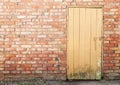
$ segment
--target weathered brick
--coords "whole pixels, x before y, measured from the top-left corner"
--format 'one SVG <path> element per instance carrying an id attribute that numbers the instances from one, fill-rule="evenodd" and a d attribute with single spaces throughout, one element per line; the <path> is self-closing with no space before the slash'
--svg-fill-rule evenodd
<path id="1" fill-rule="evenodd" d="M 4 70 L 3 66 L 2 69 L 0 66 L 0 71 L 3 71 Z"/>
<path id="2" fill-rule="evenodd" d="M 10 2 L 20 2 L 22 0 L 10 0 Z"/>
<path id="3" fill-rule="evenodd" d="M 30 71 L 23 71 L 20 73 L 25 74 L 30 74 L 32 72 Z"/>
<path id="4" fill-rule="evenodd" d="M 116 50 L 118 51 L 115 51 L 115 53 L 120 53 L 120 50 Z"/>
<path id="5" fill-rule="evenodd" d="M 117 47 L 112 47 L 114 48 L 110 48 L 110 50 L 119 50 L 119 48 Z"/>
<path id="6" fill-rule="evenodd" d="M 41 74 L 44 73 L 48 73 L 52 74 L 50 78 L 51 79 L 57 77 L 63 79 L 63 77 L 66 78 L 66 67 L 67 69 L 66 60 L 66 48 L 67 38 L 66 34 L 67 28 L 66 23 L 67 25 L 67 7 L 70 6 L 104 6 L 103 11 L 103 18 L 104 16 L 103 23 L 103 27 L 104 32 L 103 33 L 104 37 L 103 44 L 103 61 L 102 61 L 104 70 L 101 72 L 105 75 L 102 76 L 109 79 L 109 73 L 114 73 L 118 74 L 120 71 L 119 72 L 120 64 L 119 66 L 120 56 L 120 46 L 119 42 L 120 36 L 119 27 L 120 29 L 119 20 L 120 22 L 119 12 L 120 14 L 119 7 L 120 5 L 119 0 L 1 0 L 0 5 L 0 48 L 0 65 L 0 70 L 3 74 L 4 75 L 5 74 L 5 78 L 14 76 L 13 77 L 15 78 L 14 74 L 19 76 L 22 72 L 23 75 L 28 74 L 30 75 L 37 74 L 38 77 L 45 77 Z M 46 74 L 46 79 L 47 77 L 50 74 Z M 0 76 L 0 80 L 4 76 Z"/>
<path id="7" fill-rule="evenodd" d="M 5 68 L 6 72 L 8 70 L 9 71 L 13 71 L 17 69 L 10 67 L 9 68 Z"/>
<path id="8" fill-rule="evenodd" d="M 62 2 L 64 0 L 54 0 L 54 2 Z"/>
<path id="9" fill-rule="evenodd" d="M 48 67 L 48 70 L 52 71 L 57 70 L 59 69 L 55 67 Z"/>
<path id="10" fill-rule="evenodd" d="M 36 73 L 39 74 L 43 72 L 41 71 L 32 71 L 32 73 Z"/>

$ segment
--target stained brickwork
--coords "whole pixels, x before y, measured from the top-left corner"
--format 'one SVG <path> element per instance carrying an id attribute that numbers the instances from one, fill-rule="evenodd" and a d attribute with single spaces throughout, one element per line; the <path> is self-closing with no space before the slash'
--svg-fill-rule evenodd
<path id="1" fill-rule="evenodd" d="M 67 32 L 67 7 L 70 6 L 103 6 L 103 11 L 104 23 L 103 21 L 104 27 L 103 25 L 104 33 L 103 52 L 102 69 L 103 77 L 107 79 L 112 78 L 116 79 L 120 79 L 120 25 L 120 0 L 0 0 L 0 79 L 13 79 L 28 78 L 32 78 L 39 77 L 47 79 L 66 79 L 66 71 L 67 67 L 66 62 L 67 62 L 66 57 Z"/>

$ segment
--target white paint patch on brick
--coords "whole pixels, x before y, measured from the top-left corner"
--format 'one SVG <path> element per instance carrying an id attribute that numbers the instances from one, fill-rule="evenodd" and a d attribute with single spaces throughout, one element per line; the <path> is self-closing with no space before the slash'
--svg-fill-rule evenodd
<path id="1" fill-rule="evenodd" d="M 0 6 L 4 4 L 2 3 L 1 1 Z"/>
<path id="2" fill-rule="evenodd" d="M 104 1 L 102 0 L 93 0 L 96 1 Z"/>
<path id="3" fill-rule="evenodd" d="M 30 15 L 32 16 L 27 16 L 27 18 L 36 18 L 36 16 Z"/>
<path id="4" fill-rule="evenodd" d="M 26 61 L 27 64 L 36 64 L 36 61 Z"/>
<path id="5" fill-rule="evenodd" d="M 1 71 L 4 73 L 10 73 L 10 71 Z"/>
<path id="6" fill-rule="evenodd" d="M 48 51 L 57 51 L 59 49 L 55 48 L 48 48 Z"/>
<path id="7" fill-rule="evenodd" d="M 62 2 L 64 0 L 54 0 L 54 2 Z"/>
<path id="8" fill-rule="evenodd" d="M 4 70 L 4 68 L 0 68 L 0 70 Z"/>
<path id="9" fill-rule="evenodd" d="M 52 26 L 48 25 L 43 25 L 43 28 L 52 28 Z"/>
<path id="10" fill-rule="evenodd" d="M 31 32 L 21 32 L 22 35 L 27 35 L 31 34 Z"/>
<path id="11" fill-rule="evenodd" d="M 42 71 L 32 71 L 32 73 L 42 73 Z"/>
<path id="12" fill-rule="evenodd" d="M 17 18 L 21 19 L 27 17 L 25 16 L 19 15 L 21 16 L 17 16 Z"/>
<path id="13" fill-rule="evenodd" d="M 42 46 L 40 45 L 34 45 L 34 47 L 38 47 L 37 48 Z"/>
<path id="14" fill-rule="evenodd" d="M 16 62 L 12 61 L 6 61 L 5 64 L 14 64 Z"/>
<path id="15" fill-rule="evenodd" d="M 85 2 L 92 1 L 94 0 L 83 0 Z"/>
<path id="16" fill-rule="evenodd" d="M 10 0 L 10 2 L 21 2 L 21 0 Z"/>
<path id="17" fill-rule="evenodd" d="M 27 74 L 32 72 L 31 71 L 22 71 L 23 74 Z"/>
<path id="18" fill-rule="evenodd" d="M 31 45 L 21 45 L 21 47 L 26 48 L 31 48 Z"/>
<path id="19" fill-rule="evenodd" d="M 41 38 L 46 38 L 46 35 L 39 35 L 36 37 Z"/>
<path id="20" fill-rule="evenodd" d="M 7 25 L 1 25 L 1 28 L 6 28 L 10 26 Z"/>
<path id="21" fill-rule="evenodd" d="M 112 9 L 109 11 L 113 11 L 114 12 L 119 10 L 117 9 Z"/>
<path id="22" fill-rule="evenodd" d="M 43 51 L 47 50 L 47 48 L 37 48 L 37 51 Z"/>

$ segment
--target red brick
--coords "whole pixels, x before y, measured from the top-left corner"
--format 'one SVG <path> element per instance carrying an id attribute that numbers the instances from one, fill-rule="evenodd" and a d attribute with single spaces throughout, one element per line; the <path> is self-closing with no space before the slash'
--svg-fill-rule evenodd
<path id="1" fill-rule="evenodd" d="M 50 61 L 54 59 L 51 57 L 43 57 L 42 60 L 45 61 Z"/>
<path id="2" fill-rule="evenodd" d="M 22 64 L 21 67 L 26 68 L 28 67 L 29 69 L 31 66 L 31 64 Z"/>
<path id="3" fill-rule="evenodd" d="M 4 69 L 7 71 L 12 71 L 17 70 L 15 68 L 11 67 L 7 68 Z"/>
<path id="4" fill-rule="evenodd" d="M 111 67 L 115 65 L 113 64 L 103 64 L 103 66 L 108 67 L 110 66 Z"/>
<path id="5" fill-rule="evenodd" d="M 58 70 L 58 68 L 56 67 L 48 67 L 48 70 L 53 71 Z"/>
<path id="6" fill-rule="evenodd" d="M 103 9 L 103 18 L 104 16 L 103 23 L 103 33 L 104 37 L 103 44 L 103 62 L 102 60 L 103 67 L 101 68 L 105 69 L 101 72 L 105 75 L 102 76 L 105 77 L 111 72 L 118 73 L 120 72 L 118 68 L 120 68 L 119 64 L 120 58 L 119 46 L 120 34 L 119 32 L 120 10 L 119 11 L 120 0 L 67 0 L 1 0 L 0 7 L 0 48 L 1 53 L 0 66 L 0 74 L 4 74 L 5 78 L 13 76 L 13 77 L 21 75 L 21 72 L 23 75 L 27 74 L 26 76 L 37 74 L 38 74 L 37 77 L 44 77 L 41 73 L 45 74 L 48 72 L 52 74 L 52 76 L 57 77 L 62 79 L 63 77 L 66 78 L 67 58 L 67 50 L 66 52 L 67 46 L 67 16 L 67 7 L 70 6 L 76 5 L 77 7 L 82 6 L 104 6 Z M 0 77 L 0 79 L 4 79 L 1 76 Z M 15 76 L 11 75 L 15 73 Z M 59 65 L 59 68 L 56 67 Z"/>

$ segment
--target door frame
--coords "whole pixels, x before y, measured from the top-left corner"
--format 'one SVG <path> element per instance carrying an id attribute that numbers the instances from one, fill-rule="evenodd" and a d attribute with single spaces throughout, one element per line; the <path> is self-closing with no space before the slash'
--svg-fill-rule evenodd
<path id="1" fill-rule="evenodd" d="M 104 24 L 104 13 L 103 8 L 104 10 L 104 5 L 100 5 L 102 6 L 67 6 L 67 10 L 66 23 L 67 21 L 66 29 L 67 27 L 66 32 L 66 39 L 68 42 L 68 26 L 69 22 L 68 24 L 69 20 L 69 8 L 101 8 L 102 10 L 102 22 L 103 20 L 101 28 L 101 32 L 103 39 L 101 41 L 101 45 L 102 43 L 101 48 L 101 71 L 100 69 L 101 73 L 101 80 L 103 76 L 103 71 L 102 73 L 103 67 L 103 53 L 104 55 L 103 51 L 104 52 L 103 48 L 104 42 L 103 44 L 104 40 L 104 26 L 103 28 Z M 68 72 L 67 70 L 68 68 L 68 58 L 66 58 L 66 63 L 67 61 L 66 66 L 67 64 L 66 75 L 66 79 L 68 79 L 68 74 L 67 76 Z M 67 41 L 66 44 L 66 57 L 68 57 L 67 54 L 68 51 L 67 46 Z M 83 79 L 82 78 L 82 80 L 83 80 Z"/>

